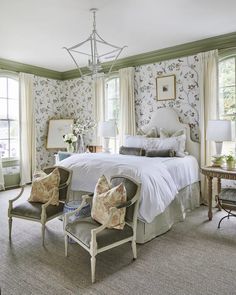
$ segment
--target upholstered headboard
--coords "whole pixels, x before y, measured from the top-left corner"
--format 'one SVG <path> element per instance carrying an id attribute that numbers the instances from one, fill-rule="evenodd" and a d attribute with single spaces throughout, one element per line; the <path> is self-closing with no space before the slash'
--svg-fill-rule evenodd
<path id="1" fill-rule="evenodd" d="M 171 108 L 161 108 L 154 112 L 150 121 L 146 126 L 141 129 L 145 132 L 149 130 L 153 127 L 162 128 L 168 129 L 167 130 L 175 132 L 177 130 L 185 128 L 186 130 L 186 150 L 198 160 L 199 163 L 200 159 L 200 144 L 197 142 L 195 142 L 191 139 L 190 134 L 190 129 L 189 125 L 181 123 L 180 124 L 179 118 L 176 112 Z"/>

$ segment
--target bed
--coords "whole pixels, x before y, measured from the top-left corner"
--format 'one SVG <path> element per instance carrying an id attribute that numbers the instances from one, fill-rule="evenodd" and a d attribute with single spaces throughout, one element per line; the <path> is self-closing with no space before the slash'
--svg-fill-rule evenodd
<path id="1" fill-rule="evenodd" d="M 93 191 L 98 177 L 104 174 L 108 178 L 113 175 L 120 174 L 124 174 L 132 177 L 142 183 L 141 198 L 137 231 L 137 243 L 144 243 L 159 235 L 163 234 L 171 228 L 174 223 L 184 220 L 186 211 L 191 210 L 199 206 L 200 195 L 199 184 L 199 170 L 198 166 L 199 154 L 199 144 L 191 140 L 190 135 L 190 129 L 188 125 L 180 123 L 177 114 L 173 109 L 164 108 L 158 110 L 154 114 L 149 124 L 145 126 L 145 130 L 151 130 L 153 127 L 164 128 L 173 132 L 184 128 L 186 133 L 186 150 L 190 154 L 182 158 L 172 157 L 158 158 L 153 158 L 125 155 L 115 155 L 103 153 L 89 154 L 76 154 L 60 162 L 59 165 L 73 170 L 71 190 L 79 195 L 81 191 Z"/>

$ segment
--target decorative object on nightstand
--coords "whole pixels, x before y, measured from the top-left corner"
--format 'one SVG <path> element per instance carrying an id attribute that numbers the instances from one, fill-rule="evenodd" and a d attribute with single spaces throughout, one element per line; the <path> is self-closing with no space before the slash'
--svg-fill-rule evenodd
<path id="1" fill-rule="evenodd" d="M 77 137 L 74 134 L 71 133 L 63 135 L 63 139 L 66 144 L 67 152 L 73 153 L 74 152 L 74 148 L 73 143 L 77 141 Z"/>
<path id="2" fill-rule="evenodd" d="M 234 170 L 235 168 L 235 157 L 231 154 L 225 156 L 227 170 Z"/>
<path id="3" fill-rule="evenodd" d="M 103 151 L 110 154 L 109 141 L 111 137 L 116 137 L 117 133 L 117 129 L 116 125 L 115 120 L 110 120 L 108 121 L 104 121 L 99 123 L 99 135 L 104 138 L 104 144 Z"/>
<path id="4" fill-rule="evenodd" d="M 212 158 L 212 167 L 221 167 L 224 163 L 224 159 L 226 158 L 222 155 L 218 156 L 212 156 L 213 160 Z"/>
<path id="5" fill-rule="evenodd" d="M 216 149 L 216 156 L 220 156 L 222 152 L 222 149 L 223 141 L 230 141 L 232 140 L 231 127 L 231 121 L 227 120 L 209 120 L 208 122 L 206 138 L 209 141 L 215 141 Z"/>
<path id="6" fill-rule="evenodd" d="M 86 144 L 84 138 L 84 137 L 87 133 L 91 131 L 96 127 L 96 123 L 95 121 L 90 119 L 91 118 L 78 118 L 74 124 L 73 126 L 73 130 L 74 134 L 77 136 L 77 141 L 76 152 L 81 153 L 87 152 L 86 151 Z M 82 109 L 81 109 L 82 111 L 84 110 Z"/>

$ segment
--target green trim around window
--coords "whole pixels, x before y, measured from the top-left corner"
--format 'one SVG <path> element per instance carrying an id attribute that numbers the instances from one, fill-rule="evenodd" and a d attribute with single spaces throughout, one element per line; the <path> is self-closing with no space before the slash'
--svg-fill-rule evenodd
<path id="1" fill-rule="evenodd" d="M 121 59 L 118 60 L 113 68 L 114 72 L 122 68 L 134 66 L 138 66 L 157 62 L 167 60 L 193 55 L 198 53 L 215 49 L 219 49 L 219 56 L 223 55 L 228 50 L 231 48 L 236 48 L 236 32 L 230 33 L 200 40 L 170 47 L 154 51 L 136 55 Z M 66 80 L 73 79 L 80 77 L 79 71 L 76 69 L 63 72 L 55 71 L 39 67 L 24 64 L 7 60 L 0 59 L 0 69 L 10 70 L 12 71 L 30 73 L 36 75 L 54 79 L 62 80 Z M 105 73 L 107 72 L 110 65 L 110 63 L 108 62 L 102 64 Z M 82 72 L 85 73 L 87 68 L 82 68 Z"/>
<path id="2" fill-rule="evenodd" d="M 232 48 L 231 48 L 220 50 L 219 53 L 219 60 L 222 61 L 225 59 L 229 58 L 233 56 L 236 56 L 236 47 Z"/>

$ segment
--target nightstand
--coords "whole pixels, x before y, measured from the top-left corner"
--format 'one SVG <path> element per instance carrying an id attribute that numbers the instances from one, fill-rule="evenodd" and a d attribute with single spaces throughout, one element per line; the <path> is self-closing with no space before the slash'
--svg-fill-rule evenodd
<path id="1" fill-rule="evenodd" d="M 217 167 L 207 166 L 209 167 L 205 167 L 201 168 L 201 173 L 207 177 L 208 183 L 208 216 L 209 220 L 212 220 L 212 197 L 213 199 L 212 192 L 212 182 L 213 178 L 217 178 L 217 190 L 218 195 L 220 194 L 221 190 L 221 179 L 225 179 L 236 180 L 236 170 L 229 171 L 221 167 Z"/>
<path id="2" fill-rule="evenodd" d="M 89 152 L 94 153 L 102 152 L 102 146 L 89 145 L 88 148 Z"/>

